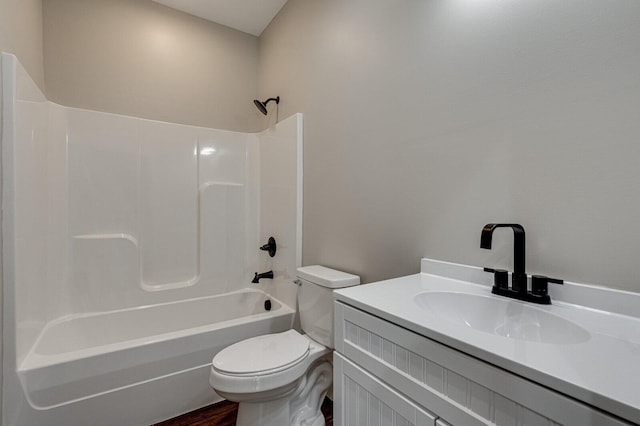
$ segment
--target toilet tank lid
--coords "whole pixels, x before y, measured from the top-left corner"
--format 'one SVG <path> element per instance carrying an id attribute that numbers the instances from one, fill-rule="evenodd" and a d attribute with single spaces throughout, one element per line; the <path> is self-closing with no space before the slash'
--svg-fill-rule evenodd
<path id="1" fill-rule="evenodd" d="M 315 284 L 334 289 L 352 286 L 360 284 L 360 278 L 359 276 L 336 270 L 318 265 L 312 265 L 298 268 L 297 273 L 298 277 Z"/>

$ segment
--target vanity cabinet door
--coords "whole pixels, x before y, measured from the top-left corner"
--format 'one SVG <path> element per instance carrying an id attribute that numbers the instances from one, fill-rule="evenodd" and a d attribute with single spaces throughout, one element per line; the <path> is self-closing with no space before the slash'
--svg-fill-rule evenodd
<path id="1" fill-rule="evenodd" d="M 339 354 L 334 352 L 334 425 L 339 426 L 435 426 L 436 417 L 407 399 Z"/>

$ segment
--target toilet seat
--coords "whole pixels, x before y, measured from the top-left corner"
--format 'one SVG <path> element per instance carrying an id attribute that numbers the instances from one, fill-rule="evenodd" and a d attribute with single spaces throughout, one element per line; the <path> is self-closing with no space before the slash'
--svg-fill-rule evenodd
<path id="1" fill-rule="evenodd" d="M 224 353 L 228 348 L 223 349 L 213 359 L 210 374 L 210 384 L 220 396 L 236 401 L 242 400 L 240 395 L 254 395 L 253 398 L 257 398 L 256 393 L 263 392 L 263 398 L 289 391 L 289 387 L 295 385 L 296 381 L 303 376 L 311 364 L 318 360 L 322 356 L 330 354 L 331 350 L 294 330 L 290 330 L 283 333 L 261 336 L 236 343 L 236 348 L 251 348 L 262 343 L 253 342 L 247 346 L 243 344 L 255 339 L 260 342 L 260 337 L 265 339 L 264 344 L 282 339 L 291 339 L 295 346 L 306 348 L 300 354 L 300 349 L 295 353 L 279 358 L 279 362 L 275 361 L 271 364 L 264 362 L 272 368 L 252 373 L 244 371 L 233 373 L 223 371 L 223 369 L 234 369 L 226 355 L 238 352 L 232 351 Z M 263 353 L 251 352 L 241 356 L 258 359 L 263 357 Z M 227 362 L 221 363 L 220 359 Z M 282 352 L 287 353 L 286 348 Z"/>
<path id="2" fill-rule="evenodd" d="M 252 376 L 270 374 L 289 368 L 302 360 L 309 354 L 309 340 L 294 330 L 289 330 L 285 332 L 259 336 L 247 339 L 234 344 L 220 351 L 213 359 L 213 367 L 220 373 L 231 375 L 248 375 Z"/>

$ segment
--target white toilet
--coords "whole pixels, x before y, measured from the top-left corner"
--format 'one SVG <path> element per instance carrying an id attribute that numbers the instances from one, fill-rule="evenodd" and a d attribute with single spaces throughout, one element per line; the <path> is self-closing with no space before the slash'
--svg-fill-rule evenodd
<path id="1" fill-rule="evenodd" d="M 229 400 L 239 402 L 237 426 L 282 426 L 291 425 L 322 426 L 326 423 L 319 408 L 332 383 L 331 352 L 333 348 L 333 290 L 360 284 L 358 276 L 315 265 L 298 268 L 298 301 L 302 330 L 307 334 L 301 334 L 294 330 L 251 338 L 234 344 L 220 351 L 213 359 L 209 383 L 219 395 Z"/>

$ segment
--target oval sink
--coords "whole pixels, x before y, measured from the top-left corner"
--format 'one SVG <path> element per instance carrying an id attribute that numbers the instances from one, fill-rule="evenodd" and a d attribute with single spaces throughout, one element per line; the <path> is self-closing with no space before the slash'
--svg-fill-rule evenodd
<path id="1" fill-rule="evenodd" d="M 430 291 L 420 293 L 414 296 L 414 301 L 419 307 L 444 320 L 479 331 L 507 338 L 545 343 L 560 344 L 573 344 L 587 341 L 590 337 L 590 333 L 575 323 L 543 310 L 532 307 L 523 303 L 500 299 L 496 297 L 468 293 Z"/>

